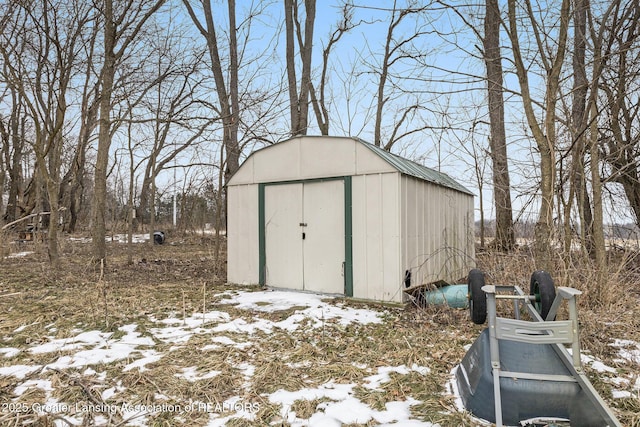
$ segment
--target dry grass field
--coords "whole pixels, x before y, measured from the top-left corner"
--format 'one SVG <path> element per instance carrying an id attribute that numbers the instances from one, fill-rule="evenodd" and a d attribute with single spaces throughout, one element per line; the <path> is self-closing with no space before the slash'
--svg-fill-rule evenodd
<path id="1" fill-rule="evenodd" d="M 483 327 L 471 324 L 467 311 L 441 307 L 390 306 L 303 294 L 274 292 L 225 285 L 224 261 L 216 263 L 215 242 L 211 237 L 169 235 L 167 244 L 153 246 L 143 243 L 133 245 L 133 263 L 128 265 L 126 244 L 108 243 L 108 265 L 102 270 L 92 262 L 89 242 L 65 238 L 61 248 L 64 254 L 59 271 L 50 270 L 44 245 L 6 243 L 0 267 L 0 426 L 136 425 L 161 426 L 254 425 L 411 425 L 470 426 L 483 424 L 461 409 L 449 386 L 453 370 Z M 591 380 L 625 426 L 640 426 L 640 277 L 635 270 L 633 254 L 616 254 L 606 275 L 606 288 L 597 287 L 589 265 L 560 263 L 553 275 L 558 285 L 577 287 L 585 293 L 580 300 L 581 337 L 586 369 Z M 532 270 L 528 255 L 482 255 L 477 258 L 493 283 L 526 285 Z"/>

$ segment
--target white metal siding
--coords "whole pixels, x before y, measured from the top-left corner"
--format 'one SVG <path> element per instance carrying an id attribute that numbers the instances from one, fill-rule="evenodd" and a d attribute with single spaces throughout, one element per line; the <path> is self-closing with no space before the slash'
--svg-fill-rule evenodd
<path id="1" fill-rule="evenodd" d="M 259 260 L 258 229 L 258 185 L 239 185 L 228 188 L 227 200 L 228 208 L 227 241 L 227 279 L 230 283 L 243 284 L 257 284 L 259 280 L 259 271 L 258 264 Z"/>
<path id="2" fill-rule="evenodd" d="M 473 197 L 456 191 L 403 175 L 401 180 L 402 214 L 402 265 L 404 270 L 410 270 L 412 274 L 412 284 L 426 283 L 437 280 L 452 281 L 464 277 L 474 264 L 473 225 Z"/>
<path id="3" fill-rule="evenodd" d="M 353 196 L 352 201 L 353 241 L 353 296 L 357 298 L 402 302 L 402 275 L 400 270 L 399 199 L 399 173 L 386 173 L 364 175 L 353 177 L 352 182 Z"/>
<path id="4" fill-rule="evenodd" d="M 229 186 L 251 183 L 263 183 L 357 175 L 369 173 L 397 172 L 393 167 L 361 144 L 349 138 L 299 137 L 283 143 L 274 145 L 258 151 L 248 158 L 230 181 Z"/>

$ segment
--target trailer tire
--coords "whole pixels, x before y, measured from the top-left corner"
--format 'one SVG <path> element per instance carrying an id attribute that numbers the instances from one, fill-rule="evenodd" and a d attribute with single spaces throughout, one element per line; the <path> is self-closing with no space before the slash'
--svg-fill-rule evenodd
<path id="1" fill-rule="evenodd" d="M 482 288 L 485 284 L 485 277 L 481 270 L 477 269 L 473 269 L 469 272 L 468 279 L 469 308 L 472 322 L 479 325 L 485 323 L 487 315 L 487 304 L 486 295 Z"/>
<path id="2" fill-rule="evenodd" d="M 531 277 L 530 288 L 530 295 L 535 296 L 535 300 L 533 302 L 534 306 L 543 319 L 545 321 L 556 296 L 556 292 L 553 280 L 548 272 L 541 270 L 533 273 Z M 554 319 L 549 320 L 555 320 L 555 316 Z"/>

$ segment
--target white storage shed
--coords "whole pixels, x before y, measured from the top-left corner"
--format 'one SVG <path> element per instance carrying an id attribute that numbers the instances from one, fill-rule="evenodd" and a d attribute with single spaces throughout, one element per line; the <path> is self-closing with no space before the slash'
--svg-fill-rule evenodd
<path id="1" fill-rule="evenodd" d="M 249 156 L 228 183 L 228 248 L 227 282 L 237 284 L 258 284 L 273 287 L 336 294 L 370 300 L 403 302 L 403 287 L 438 280 L 452 281 L 464 277 L 474 264 L 474 230 L 473 193 L 447 175 L 390 153 L 359 139 L 347 137 L 304 136 L 294 138 L 256 151 Z"/>

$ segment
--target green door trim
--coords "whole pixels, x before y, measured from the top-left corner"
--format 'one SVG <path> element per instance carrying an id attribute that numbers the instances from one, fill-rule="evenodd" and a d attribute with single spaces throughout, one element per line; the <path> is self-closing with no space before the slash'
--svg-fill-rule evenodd
<path id="1" fill-rule="evenodd" d="M 261 183 L 258 186 L 258 218 L 259 222 L 258 226 L 259 238 L 259 285 L 264 286 L 266 285 L 266 272 L 265 268 L 266 264 L 266 251 L 265 228 L 265 184 Z"/>
<path id="2" fill-rule="evenodd" d="M 344 278 L 345 296 L 349 297 L 353 297 L 353 263 L 352 224 L 352 176 L 344 176 L 344 197 L 345 219 L 345 257 Z"/>
<path id="3" fill-rule="evenodd" d="M 353 297 L 353 267 L 352 222 L 352 181 L 351 176 L 342 176 L 340 177 L 319 178 L 313 179 L 284 181 L 263 183 L 258 183 L 258 206 L 259 258 L 259 283 L 262 287 L 266 285 L 266 246 L 265 201 L 265 188 L 269 185 L 283 185 L 301 183 L 314 183 L 328 181 L 342 180 L 344 183 L 344 224 L 345 222 L 344 237 L 345 258 L 344 265 L 344 295 L 348 297 Z"/>

